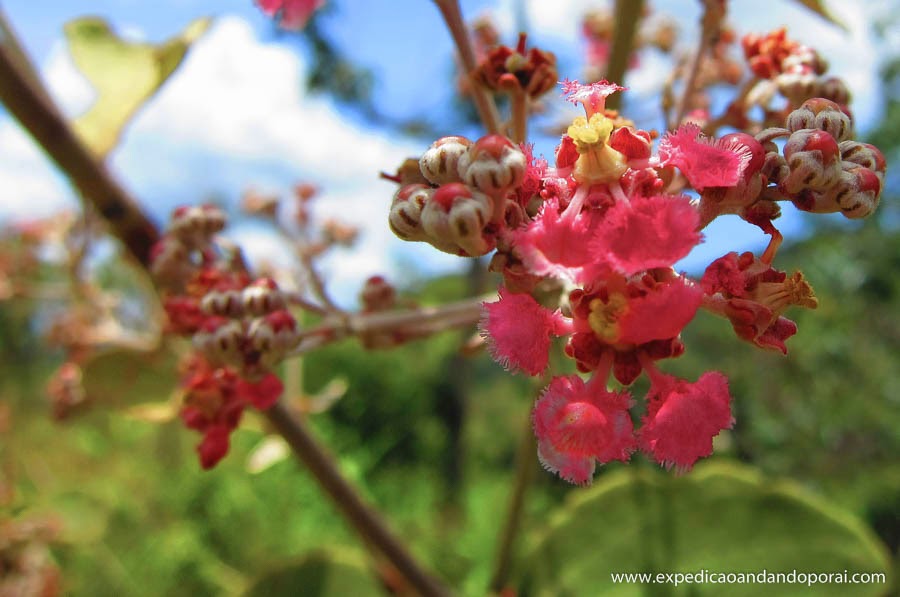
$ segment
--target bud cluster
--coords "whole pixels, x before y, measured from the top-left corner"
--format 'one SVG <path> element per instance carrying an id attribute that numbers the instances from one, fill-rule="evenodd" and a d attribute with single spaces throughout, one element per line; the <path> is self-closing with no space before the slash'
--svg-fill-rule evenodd
<path id="1" fill-rule="evenodd" d="M 884 183 L 886 161 L 880 150 L 874 146 L 853 140 L 852 116 L 841 106 L 824 98 L 815 98 L 807 101 L 788 116 L 785 129 L 779 132 L 788 137 L 783 150 L 788 173 L 778 183 L 778 187 L 801 210 L 816 213 L 840 213 L 850 219 L 868 217 L 877 208 Z"/>
<path id="2" fill-rule="evenodd" d="M 271 371 L 300 341 L 300 332 L 296 321 L 288 310 L 286 297 L 273 280 L 266 278 L 251 280 L 240 259 L 221 255 L 213 237 L 226 226 L 224 214 L 214 206 L 176 208 L 169 228 L 153 251 L 152 271 L 159 278 L 170 333 L 192 337 L 195 350 L 184 384 L 186 395 L 181 415 L 187 426 L 205 434 L 198 448 L 201 463 L 206 469 L 212 466 L 227 453 L 229 433 L 237 426 L 242 412 L 248 405 L 262 410 L 274 404 L 282 390 L 281 383 Z"/>
<path id="3" fill-rule="evenodd" d="M 527 159 L 521 149 L 508 139 L 499 135 L 488 135 L 474 143 L 463 137 L 454 136 L 437 139 L 419 160 L 419 171 L 430 184 L 414 183 L 401 186 L 394 195 L 389 216 L 390 227 L 397 236 L 405 240 L 427 242 L 441 251 L 462 256 L 478 257 L 487 254 L 496 247 L 498 237 L 505 228 L 508 220 L 518 207 L 513 194 L 524 180 Z"/>

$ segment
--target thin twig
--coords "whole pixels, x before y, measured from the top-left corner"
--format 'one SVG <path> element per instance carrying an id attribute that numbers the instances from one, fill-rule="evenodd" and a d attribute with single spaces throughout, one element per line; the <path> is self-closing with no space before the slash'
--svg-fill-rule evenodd
<path id="1" fill-rule="evenodd" d="M 450 32 L 458 51 L 463 70 L 468 78 L 473 99 L 480 118 L 488 133 L 500 133 L 500 123 L 499 116 L 493 96 L 472 76 L 477 67 L 473 47 L 457 0 L 434 0 L 440 11 Z"/>
<path id="2" fill-rule="evenodd" d="M 701 33 L 699 37 L 698 44 L 692 59 L 674 120 L 668 124 L 668 128 L 673 129 L 680 125 L 687 113 L 691 99 L 694 94 L 702 63 L 721 24 L 721 17 L 725 15 L 716 12 L 719 8 L 714 4 L 715 0 L 702 0 L 704 10 L 701 20 Z"/>
<path id="3" fill-rule="evenodd" d="M 501 536 L 499 541 L 489 588 L 492 593 L 500 593 L 504 588 L 508 580 L 513 556 L 514 547 L 520 532 L 526 492 L 532 481 L 536 467 L 535 462 L 535 445 L 532 427 L 530 412 L 522 432 L 516 455 L 516 469 L 514 483 Z"/>
<path id="4" fill-rule="evenodd" d="M 363 502 L 358 493 L 340 474 L 333 460 L 319 445 L 309 432 L 304 423 L 292 415 L 283 404 L 278 403 L 266 411 L 266 417 L 292 448 L 296 456 L 314 476 L 323 490 L 331 497 L 334 504 L 358 533 L 368 542 L 377 547 L 422 596 L 447 596 L 451 593 L 437 580 L 418 566 L 414 559 L 388 529 L 376 512 Z"/>

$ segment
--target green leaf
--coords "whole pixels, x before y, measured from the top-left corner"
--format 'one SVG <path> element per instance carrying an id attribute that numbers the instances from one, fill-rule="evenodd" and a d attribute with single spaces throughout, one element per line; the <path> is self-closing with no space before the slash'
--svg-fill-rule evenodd
<path id="1" fill-rule="evenodd" d="M 846 31 L 849 31 L 847 27 L 843 22 L 832 15 L 827 9 L 823 0 L 794 0 L 813 12 L 835 25 Z"/>
<path id="2" fill-rule="evenodd" d="M 256 579 L 243 597 L 271 597 L 303 595 L 305 597 L 384 597 L 385 593 L 373 574 L 366 566 L 362 558 L 351 552 L 331 550 L 327 552 L 322 551 L 310 553 L 291 563 L 280 566 L 264 573 Z"/>
<path id="3" fill-rule="evenodd" d="M 552 522 L 521 563 L 526 587 L 521 595 L 642 595 L 655 591 L 675 595 L 796 595 L 807 587 L 794 584 L 729 584 L 726 592 L 720 584 L 645 585 L 612 582 L 610 573 L 631 572 L 697 573 L 704 570 L 711 573 L 808 572 L 885 572 L 890 583 L 890 562 L 886 550 L 869 529 L 845 511 L 816 499 L 793 482 L 767 480 L 751 468 L 725 463 L 708 463 L 679 478 L 635 467 L 606 475 L 595 487 L 577 493 Z M 882 596 L 890 584 L 867 584 L 816 584 L 816 596 Z"/>
<path id="4" fill-rule="evenodd" d="M 139 108 L 151 98 L 180 65 L 189 48 L 209 27 L 211 18 L 203 18 L 194 21 L 178 35 L 159 45 L 126 41 L 115 34 L 105 20 L 93 16 L 69 21 L 65 27 L 69 50 L 76 66 L 96 90 L 96 100 L 92 107 L 74 122 L 76 130 L 87 145 L 100 156 L 104 156 L 115 147 L 124 128 Z"/>

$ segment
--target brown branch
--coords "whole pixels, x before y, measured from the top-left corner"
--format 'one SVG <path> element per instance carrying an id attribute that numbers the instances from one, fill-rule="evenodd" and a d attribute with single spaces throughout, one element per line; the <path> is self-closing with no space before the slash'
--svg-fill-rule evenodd
<path id="1" fill-rule="evenodd" d="M 643 10 L 644 0 L 616 0 L 614 16 L 614 25 L 612 45 L 606 72 L 606 80 L 624 85 L 628 63 L 632 53 L 637 30 Z M 614 94 L 606 99 L 606 107 L 610 109 L 618 109 L 621 101 L 621 94 Z"/>
<path id="2" fill-rule="evenodd" d="M 704 58 L 710 48 L 715 37 L 719 32 L 724 14 L 722 6 L 718 4 L 717 0 L 701 0 L 704 10 L 701 20 L 701 31 L 696 49 L 691 61 L 680 99 L 673 122 L 668 123 L 669 128 L 673 129 L 680 125 L 688 111 L 691 99 L 696 90 L 696 85 Z"/>
<path id="3" fill-rule="evenodd" d="M 469 80 L 472 97 L 480 117 L 488 133 L 500 133 L 500 123 L 497 108 L 492 95 L 472 76 L 477 67 L 475 56 L 471 41 L 461 13 L 458 0 L 434 0 L 440 11 L 457 48 L 463 69 Z"/>
<path id="4" fill-rule="evenodd" d="M 420 594 L 427 597 L 450 595 L 449 591 L 433 577 L 421 569 L 411 556 L 387 528 L 376 512 L 364 503 L 357 492 L 340 474 L 331 457 L 323 451 L 302 422 L 292 415 L 283 404 L 277 403 L 265 413 L 268 420 L 289 444 L 297 457 L 314 476 L 323 490 L 331 497 L 334 504 L 358 533 L 368 542 L 376 547 L 386 557 Z"/>
<path id="5" fill-rule="evenodd" d="M 151 248 L 158 238 L 156 227 L 143 213 L 134 199 L 113 179 L 105 165 L 97 159 L 78 137 L 38 80 L 30 73 L 23 59 L 24 53 L 9 27 L 3 28 L 0 45 L 0 100 L 65 174 L 84 199 L 95 207 L 109 224 L 114 235 L 120 239 L 132 255 L 145 267 L 149 265 Z"/>

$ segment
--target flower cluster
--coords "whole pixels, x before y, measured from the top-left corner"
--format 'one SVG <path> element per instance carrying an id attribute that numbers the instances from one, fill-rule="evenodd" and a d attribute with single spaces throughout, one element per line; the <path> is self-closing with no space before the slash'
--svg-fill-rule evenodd
<path id="1" fill-rule="evenodd" d="M 225 216 L 215 205 L 176 208 L 167 232 L 155 247 L 152 268 L 163 294 L 163 305 L 168 316 L 169 332 L 193 338 L 194 352 L 186 366 L 182 384 L 186 393 L 181 415 L 187 426 L 204 434 L 197 451 L 203 468 L 213 467 L 227 452 L 230 433 L 237 427 L 244 409 L 250 406 L 262 411 L 273 405 L 282 392 L 282 383 L 271 371 L 300 340 L 298 324 L 287 308 L 287 298 L 270 278 L 251 279 L 238 255 L 223 255 L 214 241 L 214 235 L 225 226 Z"/>
<path id="2" fill-rule="evenodd" d="M 438 139 L 418 162 L 427 182 L 403 184 L 395 194 L 388 221 L 401 239 L 427 242 L 444 251 L 476 257 L 496 250 L 490 266 L 505 279 L 497 301 L 485 303 L 481 328 L 494 358 L 508 369 L 536 376 L 547 370 L 553 338 L 565 338 L 565 353 L 585 375 L 556 376 L 535 403 L 532 420 L 543 465 L 572 483 L 589 484 L 597 463 L 628 459 L 638 449 L 665 466 L 684 471 L 712 452 L 713 437 L 732 426 L 731 399 L 725 375 L 712 370 L 692 382 L 661 372 L 656 362 L 683 354 L 682 331 L 701 307 L 730 320 L 738 337 L 760 347 L 786 352 L 785 340 L 796 332 L 796 325 L 782 314 L 791 306 L 816 308 L 816 297 L 800 271 L 789 275 L 771 266 L 781 238 L 771 221 L 779 215 L 778 201 L 789 201 L 810 212 L 840 212 L 849 217 L 867 216 L 877 204 L 885 169 L 884 158 L 874 147 L 853 141 L 850 115 L 833 101 L 812 98 L 788 116 L 785 129 L 769 129 L 756 136 L 738 132 L 712 139 L 690 122 L 663 136 L 653 154 L 653 135 L 605 108 L 606 97 L 624 88 L 605 81 L 587 85 L 566 81 L 561 85 L 568 100 L 583 106 L 586 115 L 575 118 L 560 141 L 553 165 L 497 134 L 473 142 L 457 136 Z M 697 282 L 677 273 L 672 266 L 702 241 L 701 229 L 719 214 L 737 214 L 772 235 L 769 248 L 761 255 L 730 253 L 714 261 Z M 651 383 L 644 408 L 639 411 L 626 387 L 645 374 Z M 534 290 L 549 283 L 559 290 L 550 304 L 537 301 Z M 699 202 L 677 190 L 687 186 L 698 192 Z M 782 135 L 789 138 L 782 150 L 772 141 Z M 610 389 L 613 377 L 622 389 Z"/>

